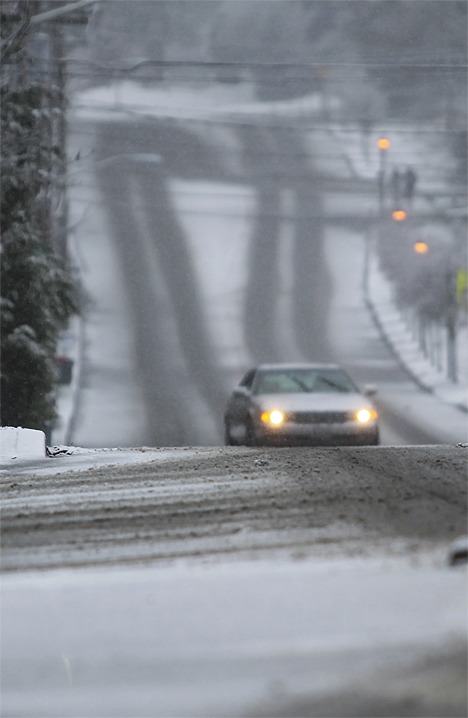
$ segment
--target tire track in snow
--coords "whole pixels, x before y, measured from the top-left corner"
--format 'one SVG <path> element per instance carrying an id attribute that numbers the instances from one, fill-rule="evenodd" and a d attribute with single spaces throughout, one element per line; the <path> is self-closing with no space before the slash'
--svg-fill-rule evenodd
<path id="1" fill-rule="evenodd" d="M 127 179 L 135 177 L 135 171 L 117 172 L 109 167 L 100 168 L 99 175 L 119 253 L 128 284 L 134 315 L 134 326 L 141 372 L 141 380 L 145 389 L 146 409 L 153 443 L 160 445 L 180 445 L 206 442 L 208 437 L 198 430 L 199 423 L 195 422 L 191 410 L 194 388 L 198 376 L 187 371 L 184 375 L 173 369 L 180 366 L 180 357 L 173 355 L 173 342 L 166 343 L 167 329 L 167 319 L 158 303 L 158 290 L 145 255 L 146 238 L 142 234 L 135 213 L 148 210 L 146 206 L 141 205 L 141 199 L 145 197 L 150 207 L 157 206 L 157 216 L 152 216 L 150 222 L 158 232 L 158 236 L 172 228 L 169 223 L 170 210 L 166 209 L 166 226 L 162 219 L 166 199 L 163 189 L 159 166 L 152 164 L 147 168 L 139 164 L 137 178 L 140 190 L 140 207 L 134 207 L 123 199 L 132 198 L 134 203 L 139 200 L 132 192 L 132 185 Z M 190 266 L 184 261 L 179 241 L 177 248 L 179 255 L 174 256 L 174 250 L 159 259 L 162 274 L 167 270 L 167 260 L 170 256 L 177 266 L 171 271 L 177 273 L 178 282 L 171 296 L 174 301 L 174 291 L 180 292 L 181 299 L 170 309 L 179 313 L 187 309 L 187 314 L 192 320 L 196 311 L 196 299 L 191 291 Z M 114 124 L 111 128 L 101 127 L 100 142 L 108 155 L 116 154 L 121 147 L 121 140 Z M 200 350 L 202 331 L 192 350 Z M 135 142 L 146 143 L 143 131 Z M 142 190 L 148 187 L 152 189 L 150 196 Z M 166 245 L 172 241 L 173 237 L 166 239 Z M 216 443 L 214 436 L 210 443 Z M 181 289 L 181 279 L 185 285 Z"/>

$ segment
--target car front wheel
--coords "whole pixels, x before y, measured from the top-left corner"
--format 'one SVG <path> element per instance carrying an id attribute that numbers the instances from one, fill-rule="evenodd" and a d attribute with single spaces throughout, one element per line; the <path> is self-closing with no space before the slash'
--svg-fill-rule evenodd
<path id="1" fill-rule="evenodd" d="M 246 421 L 245 427 L 246 437 L 245 444 L 248 446 L 254 447 L 258 445 L 254 427 L 251 418 Z"/>
<path id="2" fill-rule="evenodd" d="M 229 446 L 233 446 L 237 445 L 237 443 L 233 438 L 231 434 L 231 430 L 230 425 L 227 421 L 225 424 L 224 441 L 225 445 Z"/>

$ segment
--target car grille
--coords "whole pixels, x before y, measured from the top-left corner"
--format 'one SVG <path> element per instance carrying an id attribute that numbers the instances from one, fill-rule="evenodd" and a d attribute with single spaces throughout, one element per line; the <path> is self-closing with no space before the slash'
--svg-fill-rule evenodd
<path id="1" fill-rule="evenodd" d="M 334 412 L 295 412 L 289 414 L 289 421 L 301 424 L 335 424 L 344 423 L 353 419 L 353 412 Z"/>

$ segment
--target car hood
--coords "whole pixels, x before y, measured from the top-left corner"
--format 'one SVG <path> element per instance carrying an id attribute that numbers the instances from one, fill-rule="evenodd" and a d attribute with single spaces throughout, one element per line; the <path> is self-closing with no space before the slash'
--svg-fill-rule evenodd
<path id="1" fill-rule="evenodd" d="M 321 412 L 332 411 L 350 411 L 357 410 L 365 406 L 368 407 L 373 405 L 368 398 L 359 393 L 334 393 L 303 393 L 281 394 L 264 394 L 253 397 L 253 404 L 263 411 L 267 411 L 276 408 L 286 411 L 292 411 L 297 412 L 302 411 L 306 412 L 317 411 Z"/>

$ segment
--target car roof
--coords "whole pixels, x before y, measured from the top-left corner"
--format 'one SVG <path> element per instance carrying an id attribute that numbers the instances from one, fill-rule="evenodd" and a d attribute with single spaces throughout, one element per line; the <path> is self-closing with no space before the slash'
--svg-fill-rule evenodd
<path id="1" fill-rule="evenodd" d="M 264 363 L 266 364 L 261 364 L 256 367 L 257 371 L 281 370 L 312 369 L 333 369 L 342 370 L 342 367 L 336 364 L 330 363 Z"/>

